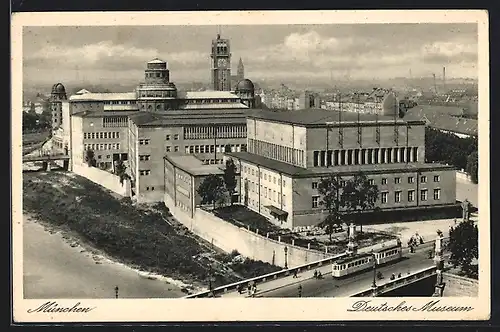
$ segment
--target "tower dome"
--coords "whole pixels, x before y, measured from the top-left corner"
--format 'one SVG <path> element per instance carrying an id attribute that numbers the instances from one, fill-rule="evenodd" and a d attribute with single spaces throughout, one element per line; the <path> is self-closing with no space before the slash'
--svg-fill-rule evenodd
<path id="1" fill-rule="evenodd" d="M 52 93 L 55 94 L 64 94 L 66 93 L 65 88 L 62 83 L 56 83 L 58 84 L 54 84 L 52 88 Z"/>
<path id="2" fill-rule="evenodd" d="M 248 79 L 244 79 L 239 82 L 238 83 L 236 87 L 236 91 L 242 91 L 253 92 L 254 90 L 254 85 L 252 81 Z"/>

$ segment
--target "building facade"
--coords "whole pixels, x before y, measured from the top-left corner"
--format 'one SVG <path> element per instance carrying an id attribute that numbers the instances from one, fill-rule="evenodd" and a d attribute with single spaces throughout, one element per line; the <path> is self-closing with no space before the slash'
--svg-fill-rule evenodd
<path id="1" fill-rule="evenodd" d="M 242 202 L 250 208 L 265 216 L 279 226 L 291 229 L 298 226 L 318 225 L 327 216 L 322 208 L 318 185 L 321 179 L 332 174 L 337 174 L 344 183 L 360 171 L 367 175 L 371 183 L 378 186 L 380 193 L 376 205 L 385 216 L 401 214 L 420 209 L 437 211 L 456 208 L 455 169 L 449 166 L 425 163 L 425 123 L 421 121 L 408 121 L 372 115 L 362 115 L 358 121 L 357 114 L 343 114 L 339 121 L 338 113 L 324 110 L 307 110 L 290 113 L 257 112 L 247 120 L 248 152 L 227 153 L 225 157 L 234 159 L 241 169 Z"/>
<path id="2" fill-rule="evenodd" d="M 121 112 L 112 112 L 85 111 L 76 113 L 71 116 L 71 152 L 72 162 L 80 164 L 85 163 L 85 157 L 88 150 L 94 151 L 94 157 L 99 168 L 105 170 L 113 170 L 114 164 L 117 160 L 127 161 L 129 152 L 128 139 L 128 115 Z"/>
<path id="3" fill-rule="evenodd" d="M 201 111 L 183 110 L 181 111 L 174 111 L 164 114 L 141 112 L 131 116 L 128 127 L 129 160 L 133 191 L 139 201 L 154 201 L 163 200 L 164 186 L 164 156 L 169 153 L 182 153 L 188 156 L 194 156 L 204 165 L 222 165 L 225 151 L 241 152 L 246 150 L 246 112 L 239 110 L 207 110 Z"/>
<path id="4" fill-rule="evenodd" d="M 198 193 L 198 189 L 206 177 L 212 174 L 222 176 L 224 172 L 220 165 L 208 165 L 203 163 L 193 155 L 187 155 L 181 152 L 174 153 L 167 153 L 164 158 L 164 179 L 165 195 L 164 199 L 166 204 L 170 203 L 183 210 L 188 214 L 193 216 L 196 208 L 201 205 L 201 197 Z M 238 185 L 234 196 L 239 196 Z"/>

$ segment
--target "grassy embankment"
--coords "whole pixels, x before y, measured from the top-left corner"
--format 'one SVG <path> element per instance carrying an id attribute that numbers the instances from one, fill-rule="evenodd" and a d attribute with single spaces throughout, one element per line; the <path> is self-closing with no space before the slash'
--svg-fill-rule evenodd
<path id="1" fill-rule="evenodd" d="M 129 199 L 118 199 L 106 189 L 82 177 L 69 173 L 49 172 L 45 173 L 23 173 L 23 210 L 34 215 L 34 217 L 62 230 L 70 231 L 84 241 L 115 259 L 128 265 L 190 283 L 207 286 L 209 276 L 212 275 L 212 284 L 216 286 L 279 270 L 278 267 L 259 261 L 246 260 L 239 263 L 229 263 L 231 255 L 222 253 L 192 234 L 183 225 L 169 224 L 164 218 L 165 210 L 159 206 L 134 206 Z M 209 253 L 209 259 L 203 255 L 200 259 L 202 253 Z"/>

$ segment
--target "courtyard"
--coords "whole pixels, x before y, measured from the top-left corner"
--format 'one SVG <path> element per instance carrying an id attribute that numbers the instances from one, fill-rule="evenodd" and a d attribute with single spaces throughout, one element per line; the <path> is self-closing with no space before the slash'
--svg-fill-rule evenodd
<path id="1" fill-rule="evenodd" d="M 318 227 L 308 229 L 301 232 L 294 232 L 288 229 L 283 229 L 272 223 L 266 218 L 242 205 L 235 204 L 231 206 L 219 207 L 213 213 L 220 218 L 236 226 L 246 228 L 251 231 L 274 240 L 313 250 L 336 254 L 346 251 L 348 240 L 347 229 L 349 227 L 345 224 L 335 232 L 331 234 L 331 242 L 330 235 L 326 234 L 324 230 Z M 388 232 L 376 230 L 366 229 L 363 233 L 359 233 L 359 227 L 358 227 L 357 240 L 360 248 L 396 239 L 396 236 Z"/>

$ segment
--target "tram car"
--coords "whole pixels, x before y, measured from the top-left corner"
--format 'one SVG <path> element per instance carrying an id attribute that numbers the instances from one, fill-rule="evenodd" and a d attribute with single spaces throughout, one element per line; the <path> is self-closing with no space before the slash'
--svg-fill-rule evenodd
<path id="1" fill-rule="evenodd" d="M 402 248 L 400 244 L 396 245 L 390 247 L 382 248 L 376 251 L 374 251 L 375 258 L 377 262 L 377 265 L 381 265 L 402 259 Z"/>
<path id="2" fill-rule="evenodd" d="M 332 276 L 338 278 L 373 268 L 373 260 L 375 259 L 377 265 L 381 265 L 400 260 L 402 257 L 402 248 L 400 244 L 388 247 L 382 248 L 371 253 L 365 253 L 349 256 L 335 261 L 332 265 Z"/>

